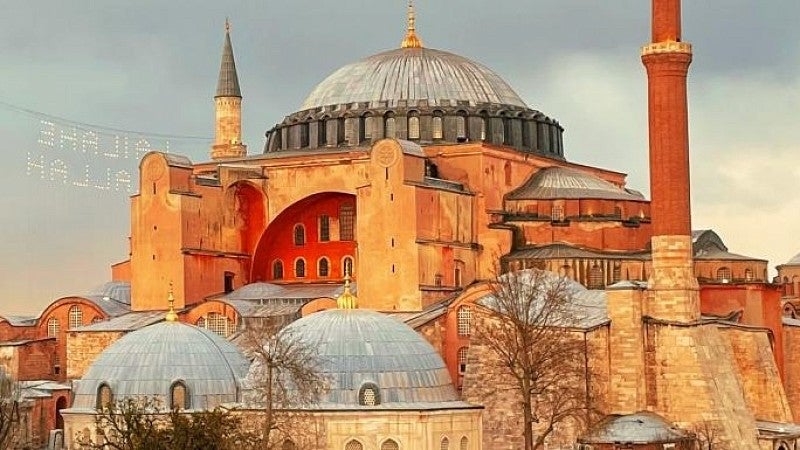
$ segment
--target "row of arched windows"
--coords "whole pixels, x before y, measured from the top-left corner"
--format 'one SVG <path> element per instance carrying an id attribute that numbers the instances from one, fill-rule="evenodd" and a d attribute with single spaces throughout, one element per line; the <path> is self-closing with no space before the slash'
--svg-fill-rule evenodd
<path id="1" fill-rule="evenodd" d="M 355 210 L 354 205 L 349 203 L 345 203 L 339 206 L 339 241 L 350 241 L 354 240 Z M 325 213 L 317 217 L 318 237 L 318 242 L 328 242 L 332 240 L 331 233 L 331 217 Z M 306 232 L 306 228 L 304 224 L 298 222 L 293 229 L 293 244 L 296 246 L 303 246 L 307 243 Z"/>
<path id="2" fill-rule="evenodd" d="M 68 315 L 68 321 L 69 329 L 80 327 L 84 324 L 83 319 L 83 311 L 78 305 L 74 305 L 69 308 Z M 57 338 L 60 332 L 61 327 L 58 318 L 54 317 L 50 317 L 47 321 L 47 336 Z M 92 322 L 96 321 L 100 318 L 95 318 Z"/>
<path id="3" fill-rule="evenodd" d="M 380 450 L 399 450 L 400 446 L 397 441 L 391 439 L 387 439 L 380 445 Z M 360 441 L 353 439 L 346 443 L 344 450 L 364 450 L 364 446 Z M 440 450 L 451 450 L 449 437 L 443 436 L 440 442 Z M 466 436 L 462 436 L 459 442 L 459 450 L 469 450 L 469 441 Z M 286 448 L 284 443 L 284 450 L 289 450 L 295 448 L 295 447 Z"/>
<path id="4" fill-rule="evenodd" d="M 183 381 L 176 381 L 169 387 L 169 401 L 167 406 L 171 409 L 191 409 L 190 398 L 188 388 Z M 113 391 L 108 383 L 101 383 L 98 388 L 96 399 L 96 409 L 99 410 L 112 406 L 114 399 Z"/>
<path id="5" fill-rule="evenodd" d="M 330 277 L 331 272 L 331 265 L 330 260 L 324 256 L 317 259 L 317 277 L 322 278 Z M 294 261 L 294 278 L 304 278 L 308 276 L 307 269 L 307 264 L 305 258 L 299 257 Z M 277 259 L 272 263 L 272 278 L 275 280 L 281 280 L 285 277 L 283 260 Z M 353 259 L 349 256 L 345 256 L 342 260 L 343 273 L 353 276 Z"/>

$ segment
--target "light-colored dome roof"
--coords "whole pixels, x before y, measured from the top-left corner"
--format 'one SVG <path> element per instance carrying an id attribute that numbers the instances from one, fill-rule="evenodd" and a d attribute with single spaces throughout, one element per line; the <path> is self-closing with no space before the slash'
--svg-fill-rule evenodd
<path id="1" fill-rule="evenodd" d="M 489 103 L 527 108 L 524 102 L 504 80 L 487 67 L 463 57 L 443 51 L 424 48 L 402 48 L 374 55 L 340 68 L 318 85 L 304 101 L 301 111 L 324 106 L 364 102 L 388 102 L 388 106 L 395 106 L 401 101 L 415 102 L 419 100 L 427 100 L 430 105 L 441 104 L 443 100 L 452 101 L 465 101 L 472 105 Z"/>
<path id="2" fill-rule="evenodd" d="M 796 255 L 783 265 L 786 266 L 800 266 L 800 253 Z"/>
<path id="3" fill-rule="evenodd" d="M 165 408 L 170 408 L 167 401 L 171 386 L 179 380 L 187 386 L 190 409 L 210 409 L 223 403 L 240 401 L 239 395 L 241 382 L 247 373 L 249 362 L 233 344 L 212 332 L 179 322 L 162 322 L 138 330 L 124 336 L 102 352 L 77 384 L 73 409 L 95 409 L 99 387 L 103 384 L 109 385 L 114 399 L 133 397 L 159 398 Z"/>
<path id="4" fill-rule="evenodd" d="M 283 332 L 293 334 L 317 349 L 320 365 L 319 370 L 328 380 L 330 387 L 318 404 L 311 407 L 318 409 L 348 409 L 371 408 L 359 405 L 359 390 L 371 382 L 378 388 L 380 403 L 377 407 L 383 409 L 425 409 L 447 407 L 468 407 L 469 405 L 459 401 L 444 362 L 434 348 L 409 326 L 389 316 L 374 311 L 354 309 L 335 309 L 311 314 L 289 325 Z"/>
<path id="5" fill-rule="evenodd" d="M 590 433 L 579 440 L 580 443 L 591 444 L 605 444 L 618 443 L 639 444 L 662 443 L 674 443 L 692 440 L 693 436 L 687 432 L 676 427 L 660 416 L 650 412 L 639 412 L 628 415 L 615 415 L 609 416 L 594 427 Z"/>
<path id="6" fill-rule="evenodd" d="M 524 184 L 507 195 L 507 200 L 564 199 L 598 199 L 643 201 L 641 194 L 621 188 L 592 174 L 571 168 L 554 166 L 542 169 L 537 172 L 531 177 Z"/>

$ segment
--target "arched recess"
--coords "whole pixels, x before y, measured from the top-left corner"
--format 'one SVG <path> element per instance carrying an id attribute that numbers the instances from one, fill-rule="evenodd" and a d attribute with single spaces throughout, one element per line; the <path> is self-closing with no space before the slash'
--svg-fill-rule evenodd
<path id="1" fill-rule="evenodd" d="M 261 188 L 248 181 L 239 181 L 228 187 L 227 199 L 232 208 L 232 225 L 237 231 L 242 251 L 252 254 L 266 226 L 266 218 L 265 209 L 266 197 Z"/>
<path id="2" fill-rule="evenodd" d="M 355 195 L 337 192 L 325 192 L 312 195 L 301 200 L 284 209 L 267 227 L 253 253 L 251 280 L 255 282 L 263 281 L 276 282 L 312 282 L 318 279 L 335 280 L 344 278 L 342 263 L 344 256 L 355 256 L 356 238 L 353 232 L 357 216 Z M 303 258 L 309 265 L 304 277 L 298 279 L 289 268 L 299 258 Z M 289 265 L 284 267 L 282 280 L 273 279 L 272 263 L 278 259 Z M 315 268 L 316 262 L 325 257 L 329 261 L 328 276 L 320 278 Z M 318 231 L 320 225 L 319 216 L 328 216 L 329 231 L 326 235 L 328 240 L 321 240 Z M 299 224 L 305 228 L 305 240 L 302 246 L 294 245 L 294 228 Z M 344 223 L 340 218 L 343 210 L 348 216 Z"/>
<path id="3" fill-rule="evenodd" d="M 55 429 L 64 430 L 64 421 L 60 411 L 67 408 L 68 405 L 66 396 L 62 396 L 57 399 L 55 409 Z"/>

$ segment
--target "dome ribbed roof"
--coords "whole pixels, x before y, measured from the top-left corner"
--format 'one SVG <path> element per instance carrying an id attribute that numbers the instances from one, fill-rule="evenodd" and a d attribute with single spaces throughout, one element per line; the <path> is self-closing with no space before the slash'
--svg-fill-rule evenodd
<path id="1" fill-rule="evenodd" d="M 367 383 L 373 383 L 379 388 L 380 402 L 379 409 L 422 409 L 446 407 L 469 407 L 466 403 L 459 401 L 444 362 L 434 348 L 414 330 L 405 324 L 391 317 L 374 311 L 354 309 L 350 310 L 337 309 L 314 313 L 289 325 L 283 332 L 293 333 L 317 349 L 321 366 L 319 371 L 328 378 L 330 388 L 315 408 L 322 409 L 355 409 L 368 407 L 359 405 L 358 398 L 359 389 Z"/>
<path id="2" fill-rule="evenodd" d="M 527 108 L 524 102 L 504 80 L 487 67 L 463 57 L 443 51 L 424 48 L 403 48 L 377 54 L 340 68 L 317 86 L 303 103 L 301 111 L 324 106 L 363 102 L 387 102 L 389 106 L 395 106 L 401 101 L 412 103 L 419 100 L 426 100 L 432 105 L 441 104 L 443 100 L 454 101 L 465 101 L 472 105 L 489 103 Z"/>
<path id="3" fill-rule="evenodd" d="M 190 409 L 210 409 L 222 403 L 239 401 L 239 387 L 249 368 L 249 362 L 234 345 L 220 336 L 204 329 L 178 322 L 162 322 L 138 330 L 124 336 L 101 353 L 79 382 L 75 392 L 74 409 L 92 409 L 96 407 L 98 388 L 105 383 L 110 387 L 115 399 L 130 397 L 148 397 L 161 399 L 164 408 L 170 408 L 166 401 L 172 384 L 180 380 L 187 386 Z"/>
<path id="4" fill-rule="evenodd" d="M 800 253 L 796 255 L 783 265 L 786 266 L 800 266 Z"/>
<path id="5" fill-rule="evenodd" d="M 571 168 L 561 167 L 550 167 L 539 170 L 524 184 L 507 195 L 506 199 L 511 200 L 560 199 L 598 199 L 643 201 L 644 199 L 641 195 L 621 188 L 594 175 Z"/>

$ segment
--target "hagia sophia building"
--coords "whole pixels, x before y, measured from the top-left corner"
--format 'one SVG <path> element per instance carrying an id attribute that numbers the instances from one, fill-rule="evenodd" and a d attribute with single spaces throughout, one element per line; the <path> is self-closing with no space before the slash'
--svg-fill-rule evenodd
<path id="1" fill-rule="evenodd" d="M 567 426 L 552 433 L 547 449 L 690 449 L 700 428 L 714 429 L 715 449 L 800 450 L 800 355 L 800 255 L 778 267 L 778 279 L 769 280 L 766 260 L 732 253 L 713 230 L 691 230 L 686 76 L 692 59 L 692 45 L 682 40 L 680 0 L 652 0 L 652 41 L 640 50 L 648 81 L 651 200 L 626 184 L 626 174 L 569 161 L 563 145 L 564 128 L 557 120 L 529 106 L 498 73 L 468 58 L 427 47 L 417 33 L 413 5 L 409 3 L 406 35 L 400 46 L 341 67 L 312 89 L 300 108 L 267 131 L 263 151 L 252 151 L 242 140 L 241 118 L 244 87 L 239 84 L 230 30 L 226 27 L 215 105 L 215 139 L 209 161 L 197 163 L 177 154 L 151 152 L 141 159 L 139 192 L 131 197 L 130 257 L 112 266 L 112 280 L 89 293 L 57 299 L 36 318 L 0 316 L 0 366 L 23 386 L 26 437 L 47 448 L 76 448 L 75 437 L 91 427 L 97 406 L 111 398 L 154 396 L 185 410 L 207 410 L 223 404 L 253 415 L 246 388 L 254 369 L 237 344 L 242 331 L 264 319 L 278 317 L 311 342 L 318 342 L 333 388 L 309 409 L 321 432 L 321 442 L 310 446 L 287 438 L 284 448 L 347 450 L 505 450 L 524 448 L 518 399 L 492 389 L 502 376 L 486 347 L 473 336 L 478 303 L 490 293 L 489 281 L 507 271 L 542 270 L 567 279 L 583 318 L 573 332 L 584 342 L 585 390 L 602 419 L 585 430 Z"/>

